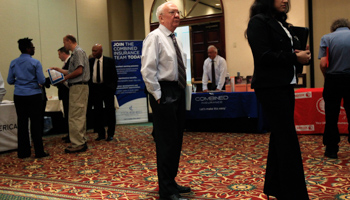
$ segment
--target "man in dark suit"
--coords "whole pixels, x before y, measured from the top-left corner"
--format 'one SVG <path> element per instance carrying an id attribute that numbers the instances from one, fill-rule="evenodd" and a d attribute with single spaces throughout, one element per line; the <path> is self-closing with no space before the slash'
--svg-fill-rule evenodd
<path id="1" fill-rule="evenodd" d="M 116 119 L 115 115 L 114 96 L 116 91 L 118 78 L 114 59 L 102 55 L 103 49 L 101 44 L 95 44 L 92 48 L 92 56 L 94 57 L 89 59 L 90 69 L 90 93 L 89 100 L 94 108 L 93 116 L 94 120 L 94 129 L 98 134 L 98 138 L 95 140 L 99 141 L 105 139 L 109 141 L 113 140 L 115 129 Z M 108 128 L 107 135 L 106 139 L 106 132 L 104 126 L 104 119 L 106 119 Z M 103 103 L 105 108 L 105 114 L 103 108 Z"/>
<path id="2" fill-rule="evenodd" d="M 59 83 L 56 85 L 58 89 L 58 96 L 60 100 L 62 100 L 64 112 L 64 125 L 66 131 L 69 132 L 68 123 L 68 118 L 69 98 L 69 87 L 68 87 L 62 83 Z M 71 56 L 69 50 L 67 50 L 63 47 L 62 46 L 59 50 L 58 48 L 58 56 L 61 61 L 64 62 L 64 66 L 61 69 L 68 70 L 70 58 Z M 69 135 L 62 138 L 67 143 L 69 143 L 70 142 Z"/>

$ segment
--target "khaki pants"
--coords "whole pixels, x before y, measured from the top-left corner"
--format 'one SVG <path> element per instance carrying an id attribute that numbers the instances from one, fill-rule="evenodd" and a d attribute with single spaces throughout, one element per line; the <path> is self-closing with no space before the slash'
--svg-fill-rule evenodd
<path id="1" fill-rule="evenodd" d="M 69 136 L 72 144 L 72 148 L 80 146 L 85 144 L 87 140 L 86 133 L 86 115 L 88 100 L 89 93 L 89 89 L 88 85 L 74 85 L 69 88 Z"/>

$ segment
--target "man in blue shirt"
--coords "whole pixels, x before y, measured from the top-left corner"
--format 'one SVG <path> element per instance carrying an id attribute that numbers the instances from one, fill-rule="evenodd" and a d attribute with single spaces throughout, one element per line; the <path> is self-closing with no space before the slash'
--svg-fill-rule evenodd
<path id="1" fill-rule="evenodd" d="M 325 111 L 326 123 L 323 138 L 323 143 L 326 147 L 325 156 L 331 158 L 337 158 L 337 154 L 339 150 L 339 145 L 340 139 L 338 127 L 338 121 L 341 103 L 342 98 L 344 102 L 344 106 L 349 122 L 350 112 L 350 58 L 349 54 L 350 50 L 350 22 L 346 19 L 336 19 L 331 26 L 331 31 L 332 33 L 325 35 L 321 38 L 319 54 L 318 58 L 320 59 L 320 68 L 325 78 L 323 96 L 325 103 Z M 348 138 L 349 144 L 350 142 L 350 138 Z M 350 132 L 349 126 L 348 128 Z"/>
<path id="2" fill-rule="evenodd" d="M 19 48 L 22 54 L 11 62 L 8 75 L 7 82 L 11 85 L 15 85 L 14 96 L 14 100 L 17 116 L 18 134 L 18 158 L 26 158 L 31 156 L 31 149 L 28 130 L 28 119 L 30 119 L 30 123 L 31 135 L 34 146 L 36 159 L 50 155 L 44 152 L 42 137 L 43 131 L 43 112 L 41 112 L 43 103 L 41 87 L 45 83 L 45 79 L 41 63 L 37 60 L 31 57 L 35 52 L 35 47 L 33 46 L 32 39 L 25 38 L 18 40 Z"/>

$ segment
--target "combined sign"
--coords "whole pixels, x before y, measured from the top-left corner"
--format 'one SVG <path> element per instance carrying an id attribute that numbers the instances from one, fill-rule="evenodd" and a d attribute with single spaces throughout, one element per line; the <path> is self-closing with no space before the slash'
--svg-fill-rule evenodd
<path id="1" fill-rule="evenodd" d="M 117 124 L 140 123 L 144 122 L 148 122 L 148 117 L 147 100 L 145 92 L 145 87 L 140 70 L 141 68 L 142 41 L 112 41 L 112 48 L 113 56 L 116 62 L 116 67 L 119 79 L 116 94 L 118 100 L 119 108 L 116 113 Z"/>

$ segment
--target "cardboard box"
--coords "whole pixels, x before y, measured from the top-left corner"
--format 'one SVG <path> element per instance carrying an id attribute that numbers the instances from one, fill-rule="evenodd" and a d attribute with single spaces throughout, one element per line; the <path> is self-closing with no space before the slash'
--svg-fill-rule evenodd
<path id="1" fill-rule="evenodd" d="M 235 87 L 235 92 L 246 92 L 247 90 L 247 84 L 236 84 Z"/>
<path id="2" fill-rule="evenodd" d="M 251 84 L 247 84 L 247 92 L 254 92 L 254 89 L 251 88 Z"/>

